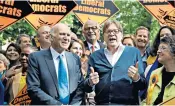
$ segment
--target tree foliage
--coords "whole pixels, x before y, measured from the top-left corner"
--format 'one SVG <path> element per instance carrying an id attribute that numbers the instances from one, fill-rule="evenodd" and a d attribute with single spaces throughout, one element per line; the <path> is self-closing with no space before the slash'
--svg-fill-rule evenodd
<path id="1" fill-rule="evenodd" d="M 24 19 L 22 19 L 20 20 L 14 24 L 8 27 L 4 30 L 1 32 L 0 33 L 0 40 L 4 41 L 5 40 L 12 41 L 16 39 L 19 34 L 24 34 L 24 33 L 29 35 L 32 36 L 36 34 L 35 29 Z"/>

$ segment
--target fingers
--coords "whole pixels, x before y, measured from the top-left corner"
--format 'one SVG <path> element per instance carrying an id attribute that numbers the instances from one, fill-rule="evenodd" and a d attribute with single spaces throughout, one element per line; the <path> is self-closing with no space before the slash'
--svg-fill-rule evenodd
<path id="1" fill-rule="evenodd" d="M 133 81 L 137 81 L 139 78 L 138 68 L 135 67 L 138 67 L 138 61 L 135 66 L 134 68 L 134 66 L 130 66 L 128 69 L 128 75 Z"/>
<path id="2" fill-rule="evenodd" d="M 138 69 L 136 67 L 132 66 L 130 66 L 128 70 L 128 76 L 132 78 L 138 73 Z"/>
<path id="3" fill-rule="evenodd" d="M 99 76 L 97 72 L 92 73 L 90 74 L 90 78 L 91 80 L 96 82 L 97 81 L 99 80 Z"/>
<path id="4" fill-rule="evenodd" d="M 138 67 L 138 60 L 135 66 L 137 69 Z"/>
<path id="5" fill-rule="evenodd" d="M 138 72 L 138 69 L 133 66 L 130 66 L 128 70 L 128 71 L 133 73 L 134 74 Z"/>
<path id="6" fill-rule="evenodd" d="M 94 68 L 92 67 L 90 67 L 91 73 L 94 73 Z"/>
<path id="7" fill-rule="evenodd" d="M 91 73 L 90 74 L 89 81 L 90 79 L 90 83 L 91 87 L 92 85 L 96 85 L 99 81 L 99 76 L 97 72 L 95 72 L 93 67 L 90 67 Z"/>

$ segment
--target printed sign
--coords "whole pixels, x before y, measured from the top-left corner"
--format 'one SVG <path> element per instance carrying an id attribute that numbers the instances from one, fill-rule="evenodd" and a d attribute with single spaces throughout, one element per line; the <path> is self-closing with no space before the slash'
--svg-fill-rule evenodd
<path id="1" fill-rule="evenodd" d="M 24 1 L 10 0 L 0 0 L 0 31 L 12 24 L 23 18 L 33 12 L 33 10 L 27 1 L 23 0 Z"/>
<path id="2" fill-rule="evenodd" d="M 175 7 L 175 0 L 168 0 L 169 3 L 174 7 Z"/>
<path id="3" fill-rule="evenodd" d="M 36 29 L 38 29 L 40 26 L 45 25 L 53 26 L 54 25 L 57 23 L 66 15 L 76 6 L 76 3 L 72 0 L 67 1 L 65 0 L 60 1 L 62 0 L 29 0 L 29 2 L 31 5 L 31 6 L 35 12 L 32 14 L 26 17 L 26 20 Z"/>
<path id="4" fill-rule="evenodd" d="M 88 20 L 90 19 L 96 21 L 100 24 L 102 24 L 106 20 L 116 13 L 116 12 L 120 11 L 119 10 L 112 1 L 102 0 L 75 0 L 75 1 L 78 5 L 76 7 L 73 11 L 78 18 L 82 23 L 83 24 Z"/>
<path id="5" fill-rule="evenodd" d="M 173 28 L 175 28 L 175 13 L 174 15 L 175 10 L 174 10 L 175 8 L 173 7 L 174 3 L 174 1 L 170 2 L 167 1 L 169 0 L 139 0 L 139 1 L 152 15 L 160 21 L 158 22 L 160 22 L 165 25 L 167 25 Z"/>
<path id="6" fill-rule="evenodd" d="M 30 105 L 31 101 L 30 97 L 28 95 L 27 89 L 27 85 L 24 86 L 24 87 L 19 93 L 10 103 L 10 105 Z"/>
<path id="7" fill-rule="evenodd" d="M 174 29 L 175 29 L 175 8 L 174 10 L 167 14 L 164 18 L 165 21 L 168 26 Z"/>

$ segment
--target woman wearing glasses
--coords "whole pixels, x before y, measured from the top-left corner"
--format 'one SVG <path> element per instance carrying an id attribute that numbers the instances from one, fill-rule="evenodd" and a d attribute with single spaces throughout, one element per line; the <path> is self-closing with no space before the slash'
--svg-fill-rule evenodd
<path id="1" fill-rule="evenodd" d="M 175 35 L 175 31 L 171 28 L 167 26 L 162 26 L 164 27 L 161 27 L 156 36 L 154 40 L 153 44 L 151 48 L 150 55 L 147 60 L 147 66 L 144 73 L 146 78 L 147 82 L 149 82 L 150 76 L 153 70 L 154 71 L 156 69 L 161 67 L 162 65 L 162 64 L 158 62 L 158 60 L 157 53 L 160 42 L 160 41 L 163 37 Z M 143 99 L 145 99 L 146 95 L 146 90 L 145 90 L 142 96 Z"/>
<path id="2" fill-rule="evenodd" d="M 160 44 L 158 48 L 157 54 L 158 56 L 158 61 L 164 66 L 162 67 L 157 69 L 152 72 L 149 82 L 149 86 L 147 92 L 146 104 L 149 105 L 157 105 L 170 99 L 174 97 L 175 97 L 175 91 L 174 93 L 175 87 L 175 52 L 175 36 L 168 36 L 161 39 Z"/>

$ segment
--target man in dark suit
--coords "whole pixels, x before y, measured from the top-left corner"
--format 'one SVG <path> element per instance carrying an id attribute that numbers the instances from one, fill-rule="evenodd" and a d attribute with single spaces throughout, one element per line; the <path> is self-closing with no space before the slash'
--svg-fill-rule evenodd
<path id="1" fill-rule="evenodd" d="M 90 20 L 88 20 L 84 25 L 82 30 L 84 37 L 85 35 L 86 41 L 84 41 L 85 49 L 90 51 L 91 53 L 95 51 L 105 47 L 105 45 L 101 42 L 99 41 L 100 37 L 100 29 L 99 25 L 96 21 Z"/>
<path id="2" fill-rule="evenodd" d="M 70 32 L 71 33 L 70 29 L 67 25 L 59 23 L 59 24 L 55 25 L 51 30 L 51 47 L 48 49 L 37 52 L 34 53 L 29 56 L 29 63 L 27 79 L 28 94 L 32 100 L 32 104 L 38 105 L 64 105 L 68 104 L 73 105 L 80 105 L 83 97 L 84 97 L 83 88 L 83 77 L 80 70 L 81 69 L 80 60 L 78 56 L 72 53 L 64 51 L 68 48 L 71 40 Z"/>

